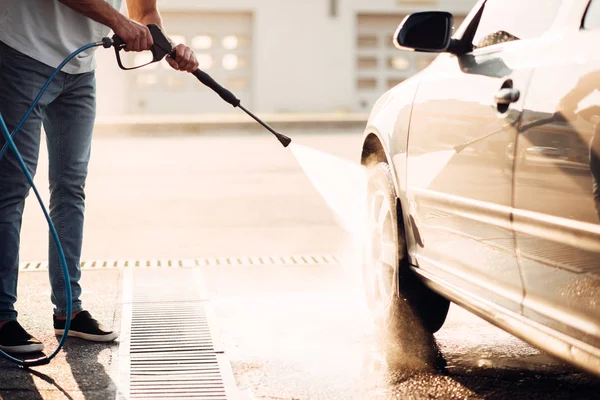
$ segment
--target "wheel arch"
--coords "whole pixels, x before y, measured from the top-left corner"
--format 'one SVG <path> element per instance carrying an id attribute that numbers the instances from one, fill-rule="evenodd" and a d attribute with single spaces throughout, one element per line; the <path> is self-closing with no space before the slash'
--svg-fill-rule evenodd
<path id="1" fill-rule="evenodd" d="M 399 224 L 401 224 L 407 241 L 409 262 L 412 262 L 410 254 L 411 254 L 410 247 L 419 242 L 411 229 L 411 225 L 407 223 L 410 219 L 408 204 L 408 199 L 402 188 L 405 187 L 399 179 L 397 170 L 405 171 L 406 165 L 399 166 L 394 163 L 389 151 L 388 141 L 384 140 L 381 134 L 375 128 L 367 131 L 364 137 L 361 153 L 361 164 L 369 169 L 381 162 L 386 163 L 391 167 L 393 182 L 396 194 L 397 218 Z"/>
<path id="2" fill-rule="evenodd" d="M 374 127 L 370 128 L 364 136 L 364 138 L 361 153 L 361 164 L 369 169 L 381 162 L 387 163 L 391 168 L 394 186 L 397 196 L 402 192 L 400 190 L 401 186 L 397 174 L 397 170 L 390 151 L 389 140 L 378 132 Z"/>
<path id="3" fill-rule="evenodd" d="M 397 174 L 396 166 L 391 157 L 387 146 L 386 145 L 387 141 L 381 139 L 381 135 L 374 130 L 366 134 L 363 143 L 361 154 L 361 164 L 368 169 L 372 168 L 381 162 L 388 164 L 391 170 L 394 183 L 394 188 L 396 191 L 396 202 L 398 213 L 398 222 L 402 222 L 405 232 L 408 228 L 406 224 L 408 208 L 408 200 L 401 189 L 404 186 L 400 184 Z M 402 170 L 406 166 L 400 166 Z"/>

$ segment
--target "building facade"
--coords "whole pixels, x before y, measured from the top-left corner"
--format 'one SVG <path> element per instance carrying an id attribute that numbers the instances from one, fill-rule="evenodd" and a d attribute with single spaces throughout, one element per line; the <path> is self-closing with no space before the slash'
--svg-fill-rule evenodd
<path id="1" fill-rule="evenodd" d="M 477 0 L 183 0 L 182 0 L 158 0 L 167 33 L 174 41 L 185 43 L 195 49 L 201 68 L 234 92 L 245 104 L 260 113 L 312 113 L 367 112 L 380 94 L 427 66 L 436 55 L 400 51 L 393 47 L 392 36 L 399 23 L 411 12 L 427 10 L 444 10 L 454 13 L 456 28 Z M 98 53 L 98 116 L 103 117 L 157 114 L 227 113 L 234 110 L 192 77 L 170 69 L 165 62 L 128 72 L 118 70 L 113 52 L 100 49 Z M 132 65 L 144 62 L 144 55 L 123 53 L 125 63 Z"/>

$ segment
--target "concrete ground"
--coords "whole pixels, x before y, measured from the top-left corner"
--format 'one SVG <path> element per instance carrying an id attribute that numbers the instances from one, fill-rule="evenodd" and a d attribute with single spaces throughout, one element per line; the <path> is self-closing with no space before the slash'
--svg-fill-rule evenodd
<path id="1" fill-rule="evenodd" d="M 100 137 L 95 140 L 90 175 L 84 253 L 84 260 L 148 259 L 319 254 L 338 254 L 341 261 L 336 265 L 219 265 L 200 267 L 222 332 L 225 351 L 233 368 L 237 383 L 249 399 L 321 399 L 520 398 L 593 399 L 600 393 L 600 381 L 554 360 L 518 340 L 458 308 L 452 308 L 448 322 L 436 336 L 449 366 L 447 375 L 430 374 L 408 375 L 386 369 L 361 295 L 353 243 L 291 155 L 269 134 L 250 136 L 233 132 L 200 136 L 164 132 L 150 137 Z M 110 398 L 117 392 L 116 345 L 86 345 L 73 339 L 53 364 L 28 372 L 0 362 L 0 397 L 5 398 Z M 57 343 L 51 329 L 51 308 L 46 274 L 42 272 L 21 273 L 19 310 L 23 324 L 51 348 Z M 119 326 L 122 271 L 84 271 L 84 303 L 108 325 Z M 348 160 L 358 160 L 360 132 L 288 132 L 296 141 Z M 39 212 L 29 200 L 24 226 L 22 260 L 45 260 L 47 233 Z M 45 188 L 45 162 L 40 163 L 38 181 Z"/>
<path id="2" fill-rule="evenodd" d="M 28 371 L 17 367 L 5 360 L 0 360 L 0 399 L 101 399 L 114 398 L 116 391 L 114 367 L 114 357 L 118 348 L 118 343 L 106 344 L 90 344 L 79 339 L 68 339 L 64 351 L 60 352 L 51 364 Z M 49 300 L 50 294 L 47 272 L 23 272 L 20 277 L 19 301 L 16 306 L 19 312 L 19 320 L 26 329 L 45 344 L 45 354 L 49 355 L 58 345 L 58 338 L 54 334 L 52 323 L 52 306 Z M 121 307 L 121 270 L 95 271 L 90 274 L 84 274 L 82 281 L 85 289 L 82 297 L 84 302 L 93 315 L 108 326 L 119 326 Z M 36 353 L 33 358 L 42 356 Z"/>

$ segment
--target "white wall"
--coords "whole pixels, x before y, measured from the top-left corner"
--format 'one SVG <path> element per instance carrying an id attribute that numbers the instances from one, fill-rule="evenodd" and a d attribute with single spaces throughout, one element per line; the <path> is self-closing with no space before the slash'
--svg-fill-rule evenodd
<path id="1" fill-rule="evenodd" d="M 214 11 L 245 11 L 254 13 L 254 21 L 252 37 L 253 55 L 251 101 L 254 110 L 261 113 L 282 112 L 333 112 L 341 110 L 356 111 L 355 67 L 356 17 L 357 13 L 374 13 L 399 14 L 428 9 L 441 9 L 464 14 L 470 10 L 476 0 L 457 0 L 423 1 L 421 6 L 414 0 L 338 0 L 338 16 L 332 17 L 329 12 L 329 0 L 159 0 L 160 10 L 167 11 L 209 12 Z M 128 74 L 117 69 L 112 51 L 100 49 L 98 59 L 100 67 L 98 71 L 99 116 L 114 116 L 123 115 L 125 97 L 123 91 Z"/>

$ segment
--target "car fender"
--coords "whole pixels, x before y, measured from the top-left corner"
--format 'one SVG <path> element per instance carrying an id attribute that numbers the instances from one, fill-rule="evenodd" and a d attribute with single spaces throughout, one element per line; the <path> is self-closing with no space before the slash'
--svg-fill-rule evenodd
<path id="1" fill-rule="evenodd" d="M 391 167 L 395 188 L 402 214 L 402 219 L 405 229 L 409 246 L 420 241 L 412 232 L 406 192 L 407 186 L 407 153 L 410 128 L 410 122 L 414 100 L 417 92 L 421 74 L 418 74 L 401 83 L 382 95 L 376 102 L 370 114 L 363 137 L 362 164 L 366 166 L 381 162 L 387 162 Z"/>

